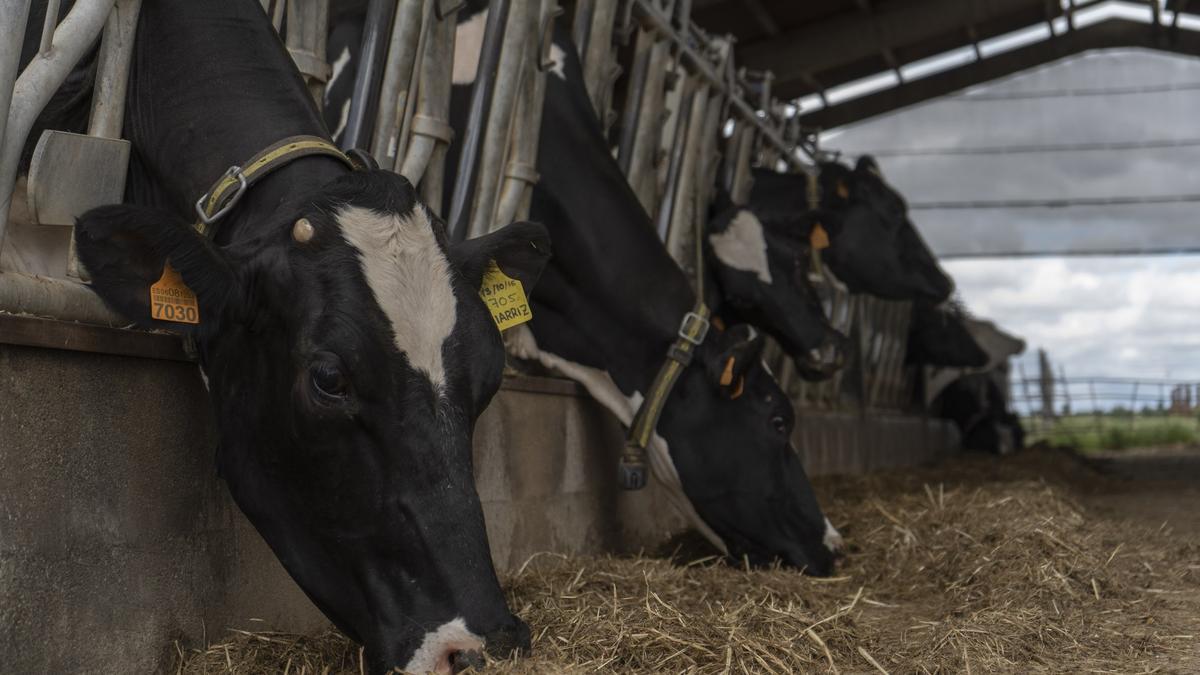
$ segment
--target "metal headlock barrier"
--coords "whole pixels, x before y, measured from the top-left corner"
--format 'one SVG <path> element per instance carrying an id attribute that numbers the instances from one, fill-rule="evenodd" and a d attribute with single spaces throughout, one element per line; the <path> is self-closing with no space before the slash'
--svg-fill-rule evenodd
<path id="1" fill-rule="evenodd" d="M 668 250 L 689 275 L 694 275 L 692 250 L 718 183 L 742 204 L 750 192 L 752 165 L 815 175 L 819 153 L 814 135 L 801 128 L 795 111 L 772 97 L 772 74 L 736 68 L 732 38 L 709 35 L 691 22 L 689 0 L 576 0 L 566 3 L 571 29 L 580 53 L 588 95 L 610 139 L 616 159 Z M 464 133 L 456 139 L 449 123 L 456 27 L 462 0 L 368 0 L 360 55 L 343 145 L 369 150 L 382 165 L 408 177 L 431 208 L 439 211 L 449 190 L 447 221 L 454 239 L 478 236 L 528 214 L 531 189 L 539 178 L 536 168 L 541 113 L 554 19 L 564 11 L 556 0 L 491 0 Z M 60 23 L 58 0 L 51 0 L 38 56 L 19 74 L 20 40 L 0 43 L 0 246 L 3 250 L 20 155 L 37 115 L 94 41 L 101 38 L 93 107 L 86 137 L 48 130 L 39 141 L 25 189 L 29 221 L 40 227 L 71 226 L 74 216 L 93 206 L 122 201 L 130 145 L 120 137 L 130 55 L 140 0 L 79 0 Z M 903 365 L 909 306 L 851 294 L 818 262 L 809 273 L 834 327 L 852 338 L 851 367 L 822 383 L 807 382 L 798 376 L 791 359 L 773 344 L 765 355 L 782 385 L 799 406 L 833 409 L 849 405 L 903 409 L 911 400 L 915 372 Z M 35 277 L 0 265 L 0 310 L 114 325 L 123 323 L 78 283 L 79 272 L 68 259 L 61 275 Z M 260 0 L 319 105 L 330 73 L 325 44 L 329 29 L 330 0 Z M 31 0 L 0 3 L 0 26 L 25 26 Z M 444 185 L 446 151 L 453 141 L 461 143 L 459 169 L 451 185 Z"/>

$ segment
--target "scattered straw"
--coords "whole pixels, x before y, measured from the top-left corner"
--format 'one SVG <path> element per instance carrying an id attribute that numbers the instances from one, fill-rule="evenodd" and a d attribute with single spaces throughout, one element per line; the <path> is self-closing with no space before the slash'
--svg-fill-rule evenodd
<path id="1" fill-rule="evenodd" d="M 821 480 L 816 485 L 828 514 L 845 536 L 850 548 L 833 579 L 814 579 L 781 569 L 743 571 L 741 561 L 536 555 L 504 580 L 511 608 L 530 624 L 534 638 L 531 658 L 493 663 L 489 673 L 805 672 L 862 672 L 868 665 L 880 672 L 1170 671 L 1200 671 L 1197 611 L 1200 601 L 1200 542 L 1150 527 L 1139 528 L 1090 513 L 1072 497 L 1080 489 L 1104 488 L 1105 480 L 1049 452 L 1025 452 L 1016 459 L 958 461 L 938 469 Z M 360 648 L 334 632 L 313 638 L 263 632 L 233 634 L 227 643 L 188 653 L 178 673 L 280 673 L 350 675 L 362 672 Z"/>

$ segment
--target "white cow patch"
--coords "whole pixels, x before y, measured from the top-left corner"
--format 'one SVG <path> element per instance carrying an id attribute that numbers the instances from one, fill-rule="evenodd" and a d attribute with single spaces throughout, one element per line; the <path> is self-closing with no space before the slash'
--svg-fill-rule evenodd
<path id="1" fill-rule="evenodd" d="M 406 355 L 411 366 L 425 374 L 439 393 L 444 386 L 443 345 L 452 332 L 456 322 L 457 305 L 451 284 L 450 265 L 435 238 L 428 214 L 423 206 L 417 205 L 409 214 L 401 216 L 350 206 L 341 209 L 335 214 L 347 241 L 359 251 L 366 279 L 377 301 L 391 324 L 397 349 Z"/>
<path id="2" fill-rule="evenodd" d="M 624 395 L 607 372 L 570 361 L 551 353 L 539 349 L 535 338 L 527 325 L 522 325 L 510 330 L 511 336 L 508 342 L 508 350 L 515 357 L 530 360 L 536 360 L 548 369 L 581 384 L 595 400 L 608 410 L 626 427 L 630 425 L 643 397 L 640 392 L 635 392 L 630 398 Z M 700 518 L 683 492 L 681 481 L 670 454 L 667 442 L 656 431 L 647 449 L 653 476 L 666 488 L 667 499 L 686 520 L 718 549 L 728 555 L 727 547 L 721 538 Z"/>
<path id="3" fill-rule="evenodd" d="M 351 103 L 351 99 L 346 99 L 343 103 L 340 110 L 338 122 L 331 135 L 332 139 L 339 140 L 345 130 L 348 123 L 348 119 Z"/>
<path id="4" fill-rule="evenodd" d="M 843 545 L 843 538 L 830 521 L 826 517 L 825 522 L 825 532 L 823 538 L 823 542 L 826 548 L 832 552 L 837 552 Z"/>
<path id="5" fill-rule="evenodd" d="M 349 62 L 351 58 L 349 47 L 345 47 L 331 65 L 331 73 L 325 89 L 326 95 L 326 102 L 328 102 L 328 95 L 343 72 L 345 67 Z"/>
<path id="6" fill-rule="evenodd" d="M 551 63 L 550 72 L 554 74 L 562 80 L 566 80 L 564 71 L 565 63 L 565 52 L 556 44 L 551 44 L 549 59 Z"/>
<path id="7" fill-rule="evenodd" d="M 456 85 L 465 85 L 472 84 L 476 79 L 479 60 L 481 53 L 488 11 L 484 10 L 457 25 L 455 37 L 455 48 L 452 73 L 452 83 Z"/>
<path id="8" fill-rule="evenodd" d="M 763 225 L 753 213 L 747 210 L 740 210 L 725 231 L 710 235 L 709 240 L 715 255 L 725 265 L 735 269 L 752 272 L 765 284 L 772 284 L 772 279 L 769 267 Z"/>
<path id="9" fill-rule="evenodd" d="M 451 669 L 447 656 L 452 652 L 482 650 L 484 643 L 482 639 L 468 630 L 462 618 L 457 618 L 440 626 L 434 631 L 428 632 L 415 653 L 403 669 L 406 673 L 450 673 Z"/>

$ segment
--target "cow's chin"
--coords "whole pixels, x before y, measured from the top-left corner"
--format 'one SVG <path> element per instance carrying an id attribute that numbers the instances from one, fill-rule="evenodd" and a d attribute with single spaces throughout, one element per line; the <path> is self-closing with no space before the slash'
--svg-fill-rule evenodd
<path id="1" fill-rule="evenodd" d="M 825 381 L 829 379 L 844 367 L 844 359 L 841 353 L 835 350 L 832 355 L 814 349 L 813 352 L 803 357 L 794 359 L 794 363 L 798 374 L 806 381 L 815 382 Z"/>

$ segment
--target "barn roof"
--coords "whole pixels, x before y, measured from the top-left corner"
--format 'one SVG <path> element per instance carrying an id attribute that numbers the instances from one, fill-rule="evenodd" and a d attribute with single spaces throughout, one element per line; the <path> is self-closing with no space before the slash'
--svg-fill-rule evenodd
<path id="1" fill-rule="evenodd" d="M 1091 49 L 1119 47 L 1147 47 L 1200 56 L 1200 18 L 1181 13 L 1200 10 L 1200 0 L 1181 0 L 1125 2 L 1102 0 L 766 0 L 693 0 L 692 19 L 701 27 L 714 34 L 731 34 L 736 40 L 735 63 L 749 69 L 773 71 L 772 94 L 783 100 L 800 99 L 802 124 L 828 129 L 893 110 Z"/>

